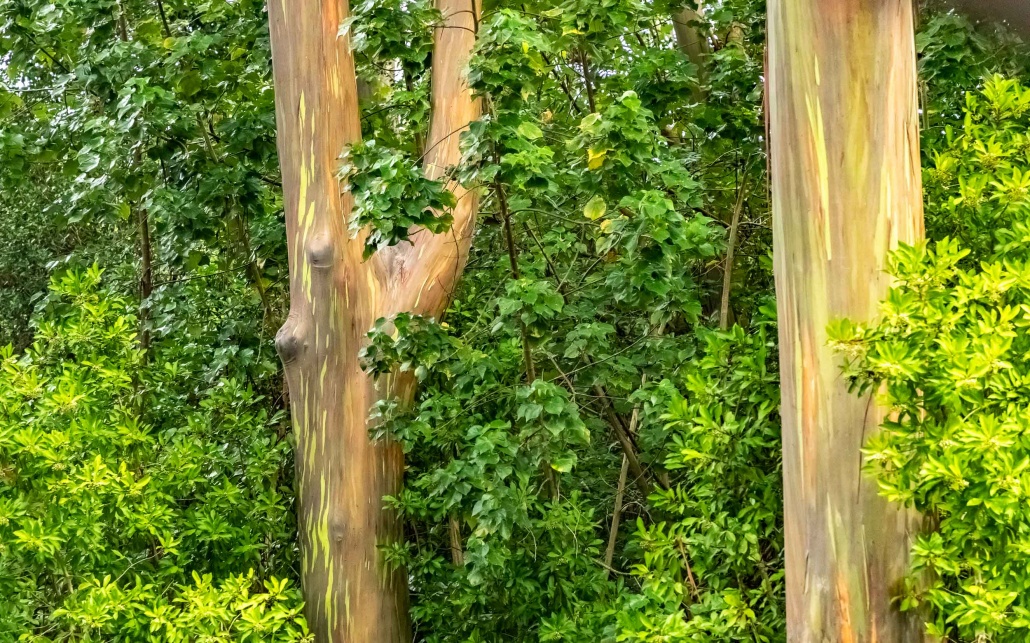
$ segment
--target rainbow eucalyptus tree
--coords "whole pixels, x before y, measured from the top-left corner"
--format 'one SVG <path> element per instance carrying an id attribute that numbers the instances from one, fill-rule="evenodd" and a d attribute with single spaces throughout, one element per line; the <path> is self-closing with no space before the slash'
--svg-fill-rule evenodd
<path id="1" fill-rule="evenodd" d="M 791 641 L 921 641 L 919 618 L 902 614 L 891 604 L 892 590 L 906 570 L 911 536 L 918 527 L 918 517 L 887 503 L 861 471 L 861 449 L 868 435 L 881 423 L 885 412 L 871 398 L 851 396 L 827 340 L 827 324 L 836 318 L 870 319 L 889 284 L 884 271 L 887 255 L 900 242 L 914 243 L 923 236 L 915 59 L 912 6 L 909 0 L 772 0 L 768 7 L 771 160 L 776 278 L 781 354 L 788 628 Z"/>
<path id="2" fill-rule="evenodd" d="M 401 376 L 373 379 L 363 371 L 358 355 L 366 333 L 376 320 L 403 311 L 433 317 L 443 312 L 466 258 L 477 207 L 476 194 L 463 195 L 456 185 L 452 227 L 446 235 L 413 230 L 410 243 L 386 248 L 365 259 L 367 232 L 347 233 L 355 201 L 339 177 L 341 152 L 360 142 L 361 130 L 354 61 L 344 25 L 349 11 L 347 0 L 272 0 L 269 4 L 277 114 L 290 264 L 291 312 L 276 341 L 286 370 L 297 442 L 297 470 L 302 576 L 309 623 L 319 642 L 406 643 L 412 639 L 407 612 L 408 590 L 404 572 L 384 565 L 379 546 L 400 539 L 399 519 L 384 507 L 383 497 L 399 492 L 404 460 L 398 445 L 369 439 L 369 413 L 380 399 L 412 400 L 414 380 Z M 481 112 L 462 75 L 474 43 L 479 9 L 467 0 L 437 0 L 444 19 L 436 30 L 432 90 L 433 115 L 425 160 L 426 177 L 438 180 L 459 159 L 458 136 Z"/>

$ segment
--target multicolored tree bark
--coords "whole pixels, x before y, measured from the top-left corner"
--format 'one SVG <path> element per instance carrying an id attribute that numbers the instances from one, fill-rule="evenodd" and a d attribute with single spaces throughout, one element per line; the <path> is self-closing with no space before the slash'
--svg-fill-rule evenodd
<path id="1" fill-rule="evenodd" d="M 776 276 L 781 354 L 789 640 L 801 642 L 922 641 L 920 619 L 899 612 L 890 600 L 907 567 L 910 539 L 919 526 L 919 518 L 879 498 L 874 482 L 861 473 L 861 449 L 868 435 L 878 427 L 885 413 L 870 398 L 851 395 L 840 373 L 840 362 L 827 344 L 827 325 L 836 318 L 871 319 L 889 283 L 884 269 L 888 252 L 900 242 L 915 242 L 923 236 L 916 79 L 912 3 L 907 0 L 771 0 L 768 7 L 770 138 Z"/>
<path id="2" fill-rule="evenodd" d="M 337 33 L 349 10 L 346 0 L 269 0 L 269 15 L 273 52 L 280 159 L 282 168 L 291 279 L 290 316 L 276 340 L 286 370 L 297 443 L 298 494 L 303 586 L 309 624 L 318 642 L 407 643 L 412 639 L 407 611 L 408 589 L 403 571 L 385 567 L 378 547 L 401 537 L 398 518 L 384 508 L 382 498 L 400 490 L 404 459 L 398 445 L 370 441 L 368 415 L 376 401 L 389 398 L 411 401 L 415 383 L 408 377 L 391 377 L 375 381 L 362 371 L 358 355 L 366 334 L 376 320 L 405 310 L 434 317 L 442 312 L 465 263 L 477 209 L 476 194 L 458 200 L 452 231 L 439 236 L 419 231 L 410 245 L 396 246 L 362 262 L 363 238 L 350 239 L 346 229 L 353 201 L 337 177 L 341 151 L 361 138 L 357 83 L 348 38 Z M 435 179 L 459 160 L 458 135 L 481 111 L 461 76 L 475 41 L 478 8 L 469 0 L 438 0 L 445 19 L 436 32 L 433 75 L 433 115 L 426 172 Z"/>

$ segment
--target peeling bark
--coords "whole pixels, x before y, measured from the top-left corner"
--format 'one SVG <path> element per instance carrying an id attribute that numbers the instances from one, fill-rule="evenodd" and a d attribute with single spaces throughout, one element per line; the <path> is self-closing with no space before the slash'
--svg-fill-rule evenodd
<path id="1" fill-rule="evenodd" d="M 879 425 L 885 414 L 870 398 L 851 396 L 839 372 L 840 362 L 827 346 L 827 323 L 842 316 L 862 321 L 872 318 L 889 284 L 884 270 L 887 253 L 900 242 L 912 243 L 923 237 L 915 58 L 912 7 L 908 0 L 771 0 L 769 4 L 770 135 L 775 262 L 781 353 L 788 628 L 790 642 L 915 641 L 924 640 L 919 617 L 898 613 L 890 599 L 907 567 L 910 542 L 919 525 L 918 517 L 886 502 L 860 470 L 862 443 Z"/>
<path id="2" fill-rule="evenodd" d="M 415 232 L 412 244 L 393 247 L 362 262 L 363 238 L 350 239 L 346 228 L 353 201 L 337 178 L 338 158 L 345 147 L 360 140 L 358 89 L 348 39 L 337 34 L 349 10 L 346 0 L 271 0 L 268 5 L 273 54 L 279 152 L 282 169 L 290 270 L 290 316 L 275 340 L 285 367 L 297 446 L 298 503 L 303 586 L 308 624 L 320 643 L 407 643 L 413 640 L 407 612 L 408 590 L 404 572 L 386 568 L 378 547 L 401 539 L 399 518 L 383 507 L 382 497 L 399 492 L 403 473 L 403 455 L 398 445 L 369 439 L 368 413 L 379 400 L 398 398 L 405 404 L 414 397 L 414 383 L 410 377 L 392 376 L 375 381 L 363 372 L 357 355 L 374 320 L 404 311 L 436 317 L 445 309 L 467 256 L 477 208 L 477 196 L 452 185 L 458 200 L 452 231 L 443 235 Z M 476 17 L 468 0 L 438 0 L 446 20 L 437 31 L 433 73 L 433 119 L 426 163 L 426 174 L 435 179 L 459 160 L 458 135 L 480 112 L 461 75 L 474 44 Z"/>

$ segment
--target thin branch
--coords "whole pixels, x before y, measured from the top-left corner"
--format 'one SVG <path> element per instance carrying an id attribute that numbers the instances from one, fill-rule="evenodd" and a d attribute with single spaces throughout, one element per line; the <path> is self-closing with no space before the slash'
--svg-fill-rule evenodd
<path id="1" fill-rule="evenodd" d="M 584 50 L 580 49 L 580 56 L 581 62 L 583 69 L 583 73 L 589 106 L 592 113 L 596 113 L 597 109 L 595 100 L 592 76 L 587 56 Z"/>
<path id="2" fill-rule="evenodd" d="M 512 275 L 515 280 L 519 280 L 521 276 L 518 264 L 518 252 L 514 242 L 511 226 L 510 214 L 505 193 L 498 178 L 494 185 L 501 213 L 505 237 Z M 529 384 L 536 380 L 536 372 L 528 335 L 528 329 L 520 316 L 520 323 L 527 380 Z"/>
<path id="3" fill-rule="evenodd" d="M 624 454 L 623 458 L 615 501 L 609 539 L 605 556 L 605 576 L 607 579 L 612 568 L 620 521 L 625 490 L 627 481 L 629 464 L 628 458 Z"/>
<path id="4" fill-rule="evenodd" d="M 694 600 L 699 600 L 700 597 L 697 583 L 696 583 L 685 547 L 681 539 L 677 537 L 676 543 L 688 577 L 689 584 L 691 588 Z"/>
<path id="5" fill-rule="evenodd" d="M 649 496 L 652 491 L 652 486 L 647 482 L 647 477 L 637 454 L 637 449 L 621 420 L 616 412 L 612 403 L 608 401 L 606 391 L 599 385 L 595 385 L 594 390 L 597 395 L 606 399 L 603 403 L 605 415 L 614 431 L 626 458 L 635 483 L 645 498 Z"/>
<path id="6" fill-rule="evenodd" d="M 168 20 L 162 0 L 156 0 L 156 2 L 159 12 L 164 32 L 166 37 L 172 37 L 172 34 Z"/>
<path id="7" fill-rule="evenodd" d="M 494 184 L 495 191 L 501 213 L 509 258 L 514 279 L 520 279 L 520 272 L 518 264 L 518 256 L 511 228 L 510 213 L 505 193 L 498 177 Z M 529 341 L 528 328 L 520 315 L 519 321 L 527 381 L 531 385 L 537 378 L 532 351 Z M 543 464 L 551 498 L 557 500 L 559 491 L 557 477 L 549 462 Z"/>
<path id="8" fill-rule="evenodd" d="M 729 323 L 730 301 L 735 253 L 739 230 L 741 216 L 747 192 L 747 174 L 749 163 L 745 164 L 729 231 L 724 268 L 722 293 L 720 311 L 720 329 L 724 331 L 728 328 Z"/>
<path id="9" fill-rule="evenodd" d="M 449 516 L 449 535 L 451 554 L 453 564 L 457 567 L 464 567 L 464 553 L 462 545 L 462 540 L 460 528 L 460 524 L 453 514 Z"/>

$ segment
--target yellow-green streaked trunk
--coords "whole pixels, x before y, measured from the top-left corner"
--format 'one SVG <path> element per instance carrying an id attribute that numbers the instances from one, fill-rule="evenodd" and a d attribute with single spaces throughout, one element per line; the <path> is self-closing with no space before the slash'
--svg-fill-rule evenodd
<path id="1" fill-rule="evenodd" d="M 827 323 L 836 318 L 871 319 L 889 283 L 884 271 L 888 252 L 900 242 L 915 242 L 923 236 L 916 79 L 912 8 L 909 0 L 771 0 L 768 4 L 770 141 L 775 264 L 781 355 L 788 622 L 789 640 L 806 643 L 875 641 L 894 643 L 922 640 L 920 618 L 899 613 L 891 600 L 907 567 L 910 542 L 919 525 L 919 517 L 889 504 L 877 495 L 876 484 L 861 473 L 861 447 L 885 415 L 870 398 L 850 395 L 839 371 L 840 362 L 827 345 Z"/>
<path id="2" fill-rule="evenodd" d="M 296 442 L 298 509 L 303 586 L 308 624 L 319 643 L 410 643 L 412 636 L 407 610 L 409 592 L 403 571 L 386 569 L 379 548 L 401 537 L 399 518 L 384 508 L 383 497 L 400 491 L 404 459 L 398 444 L 370 441 L 368 417 L 377 400 L 397 398 L 407 404 L 415 393 L 411 377 L 393 376 L 374 381 L 363 372 L 357 355 L 374 320 L 404 311 L 435 317 L 444 311 L 467 256 L 478 203 L 477 194 L 459 195 L 452 231 L 445 235 L 413 234 L 413 244 L 392 248 L 362 262 L 364 237 L 350 238 L 346 229 L 353 203 L 337 178 L 338 158 L 346 146 L 361 140 L 358 91 L 348 37 L 338 35 L 349 9 L 346 0 L 268 0 L 273 59 L 279 152 L 282 169 L 290 271 L 291 312 L 276 341 L 286 370 Z M 479 114 L 479 102 L 473 99 L 462 74 L 474 44 L 478 10 L 469 0 L 437 0 L 444 17 L 434 47 L 432 118 L 426 173 L 434 177 L 460 160 L 457 137 Z"/>

